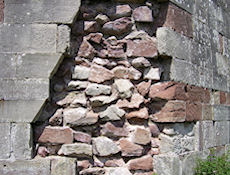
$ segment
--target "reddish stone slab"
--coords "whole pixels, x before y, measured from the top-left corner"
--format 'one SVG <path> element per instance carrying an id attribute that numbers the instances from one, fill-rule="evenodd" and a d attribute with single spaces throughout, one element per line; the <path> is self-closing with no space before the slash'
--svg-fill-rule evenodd
<path id="1" fill-rule="evenodd" d="M 226 93 L 221 91 L 220 94 L 220 104 L 226 104 L 227 100 Z"/>
<path id="2" fill-rule="evenodd" d="M 77 131 L 76 131 L 72 134 L 74 134 L 73 137 L 74 135 L 74 140 L 78 142 L 86 143 L 90 143 L 91 141 L 91 136 L 88 134 L 83 132 Z"/>
<path id="3" fill-rule="evenodd" d="M 68 144 L 73 142 L 73 134 L 72 129 L 71 129 L 67 127 L 53 127 L 47 126 L 43 131 L 38 140 L 39 143 L 45 143 L 62 144 Z"/>
<path id="4" fill-rule="evenodd" d="M 138 8 L 134 9 L 133 13 L 133 17 L 135 21 L 140 22 L 153 22 L 152 10 L 146 6 L 139 6 L 141 7 L 136 7 Z"/>
<path id="5" fill-rule="evenodd" d="M 127 162 L 128 165 L 129 170 L 152 170 L 153 168 L 153 160 L 152 156 L 148 155 L 146 156 L 144 156 L 140 158 L 133 159 Z"/>
<path id="6" fill-rule="evenodd" d="M 119 141 L 120 145 L 122 154 L 122 156 L 128 157 L 133 156 L 141 156 L 143 151 L 143 147 L 134 143 L 133 143 L 126 139 L 122 139 Z"/>
<path id="7" fill-rule="evenodd" d="M 202 119 L 202 104 L 199 102 L 187 102 L 186 105 L 186 121 L 198 121 Z"/>

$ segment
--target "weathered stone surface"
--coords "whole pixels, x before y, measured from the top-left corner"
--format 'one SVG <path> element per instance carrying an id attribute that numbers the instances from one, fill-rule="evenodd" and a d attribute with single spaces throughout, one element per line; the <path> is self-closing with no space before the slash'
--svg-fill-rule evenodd
<path id="1" fill-rule="evenodd" d="M 95 138 L 92 139 L 93 143 L 93 153 L 96 155 L 103 156 L 107 156 L 115 154 L 119 152 L 120 150 L 120 149 L 115 142 L 114 142 L 110 139 L 106 137 L 102 136 Z"/>
<path id="2" fill-rule="evenodd" d="M 102 85 L 94 83 L 91 84 L 90 83 L 86 89 L 86 94 L 91 96 L 95 96 L 103 94 L 105 95 L 109 95 L 111 92 L 111 87 L 106 85 Z"/>
<path id="3" fill-rule="evenodd" d="M 74 79 L 85 80 L 89 78 L 90 72 L 90 68 L 83 66 L 75 66 L 74 71 L 73 75 L 72 73 L 72 78 Z"/>
<path id="4" fill-rule="evenodd" d="M 192 15 L 185 10 L 177 6 L 170 2 L 168 3 L 166 3 L 162 4 L 159 13 L 160 11 L 158 18 L 157 17 L 156 27 L 166 27 L 171 28 L 176 31 L 176 32 L 181 33 L 186 36 L 192 38 L 193 34 L 192 21 Z"/>
<path id="5" fill-rule="evenodd" d="M 184 122 L 186 118 L 186 107 L 185 102 L 181 101 L 168 101 L 160 111 L 154 114 L 153 113 L 154 119 L 154 121 L 161 122 Z"/>
<path id="6" fill-rule="evenodd" d="M 101 58 L 97 57 L 93 59 L 92 63 L 95 63 L 99 65 L 104 66 L 108 65 L 110 62 L 108 59 L 103 59 Z"/>
<path id="7" fill-rule="evenodd" d="M 109 17 L 105 15 L 101 14 L 98 14 L 95 18 L 96 21 L 101 25 L 102 25 L 110 21 Z"/>
<path id="8" fill-rule="evenodd" d="M 5 19 L 7 23 L 23 23 L 21 24 L 30 23 L 46 23 L 71 24 L 73 21 L 75 16 L 78 11 L 81 4 L 80 1 L 77 1 L 69 0 L 67 1 L 62 1 L 58 2 L 58 3 L 54 1 L 50 2 L 42 1 L 32 1 L 28 2 L 22 1 L 18 2 L 14 1 L 7 1 L 6 4 Z M 38 11 L 37 9 L 42 9 Z M 46 14 L 47 15 L 42 15 L 42 14 Z"/>
<path id="9" fill-rule="evenodd" d="M 91 140 L 91 136 L 89 134 L 82 132 L 78 131 L 74 131 L 73 133 L 73 137 L 75 141 L 79 142 L 86 143 L 90 144 Z"/>
<path id="10" fill-rule="evenodd" d="M 126 53 L 125 55 L 124 46 L 122 42 L 121 44 L 119 44 L 115 46 L 107 46 L 108 57 L 111 58 L 126 58 Z"/>
<path id="11" fill-rule="evenodd" d="M 151 133 L 153 137 L 158 137 L 158 136 L 160 133 L 159 127 L 154 123 L 153 122 L 149 122 L 148 125 Z"/>
<path id="12" fill-rule="evenodd" d="M 155 38 L 149 38 L 151 39 L 141 40 L 128 40 L 127 43 L 127 56 L 130 57 L 147 57 L 152 58 L 156 57 L 158 53 L 157 52 L 157 48 Z"/>
<path id="13" fill-rule="evenodd" d="M 229 128 L 230 122 L 228 121 L 216 121 L 214 125 L 215 129 L 215 133 L 214 137 L 216 142 L 216 146 L 219 146 L 224 145 L 229 143 L 229 137 L 230 133 Z"/>
<path id="14" fill-rule="evenodd" d="M 82 41 L 84 42 L 82 42 L 78 52 L 78 56 L 91 59 L 94 57 L 95 53 L 95 49 L 93 47 L 88 41 L 84 40 Z"/>
<path id="15" fill-rule="evenodd" d="M 116 11 L 114 16 L 117 18 L 124 17 L 129 17 L 131 15 L 132 11 L 131 7 L 128 5 L 117 5 L 116 7 Z"/>
<path id="16" fill-rule="evenodd" d="M 58 26 L 58 31 L 57 29 L 58 34 L 57 43 L 57 52 L 63 53 L 65 52 L 68 47 L 69 49 L 70 43 L 70 28 L 66 25 L 62 25 Z"/>
<path id="17" fill-rule="evenodd" d="M 129 170 L 152 170 L 153 168 L 153 158 L 149 155 L 145 156 L 144 156 L 140 158 L 133 159 L 127 162 L 129 163 L 127 163 L 128 165 Z"/>
<path id="18" fill-rule="evenodd" d="M 43 131 L 40 137 L 39 136 L 38 142 L 43 143 L 63 144 L 72 143 L 73 141 L 73 133 L 71 129 L 67 127 L 53 127 L 47 126 Z"/>
<path id="19" fill-rule="evenodd" d="M 116 78 L 131 79 L 136 80 L 140 79 L 141 75 L 143 74 L 134 68 L 132 66 L 131 68 L 127 68 L 123 66 L 118 66 L 116 67 L 112 70 L 112 71 L 114 75 L 115 79 Z"/>
<path id="20" fill-rule="evenodd" d="M 44 146 L 39 146 L 37 150 L 37 155 L 42 156 L 40 157 L 45 157 L 49 154 L 49 150 Z"/>
<path id="21" fill-rule="evenodd" d="M 103 34 L 101 33 L 91 33 L 85 37 L 86 39 L 93 42 L 97 44 L 100 44 L 102 40 Z"/>
<path id="22" fill-rule="evenodd" d="M 135 118 L 144 119 L 148 119 L 149 117 L 148 110 L 145 106 L 144 108 L 139 109 L 141 110 L 131 112 L 126 115 L 127 120 L 128 119 Z"/>
<path id="23" fill-rule="evenodd" d="M 122 17 L 124 18 L 120 18 L 114 21 L 108 22 L 103 25 L 102 29 L 105 34 L 114 35 L 121 35 L 130 31 L 131 31 L 132 25 L 131 19 L 127 17 Z"/>
<path id="24" fill-rule="evenodd" d="M 213 108 L 213 119 L 216 121 L 225 121 L 229 120 L 230 116 L 229 115 L 230 111 L 229 113 L 229 107 L 224 105 L 214 105 Z"/>
<path id="25" fill-rule="evenodd" d="M 117 95 L 113 94 L 110 96 L 101 96 L 93 97 L 89 99 L 92 106 L 93 107 L 97 107 L 102 106 L 108 104 L 109 104 L 115 100 L 117 99 Z"/>
<path id="26" fill-rule="evenodd" d="M 0 159 L 8 159 L 10 157 L 11 145 L 10 132 L 11 124 L 9 123 L 0 123 L 0 125 L 2 137 L 0 137 Z"/>
<path id="27" fill-rule="evenodd" d="M 2 0 L 0 2 L 0 23 L 2 23 L 4 18 L 4 1 Z"/>
<path id="28" fill-rule="evenodd" d="M 77 90 L 84 89 L 88 86 L 88 82 L 86 81 L 70 81 L 68 84 L 68 90 Z"/>
<path id="29" fill-rule="evenodd" d="M 102 126 L 101 133 L 102 135 L 110 137 L 124 137 L 128 136 L 128 129 L 125 127 L 127 126 L 119 127 L 116 126 L 110 122 L 107 122 L 106 124 Z"/>
<path id="30" fill-rule="evenodd" d="M 134 93 L 131 98 L 130 103 L 128 100 L 124 99 L 122 100 L 118 100 L 117 104 L 116 105 L 121 108 L 139 108 L 140 106 L 144 101 L 144 97 L 137 93 Z"/>
<path id="31" fill-rule="evenodd" d="M 148 95 L 148 93 L 150 89 L 151 84 L 151 80 L 150 80 L 147 82 L 144 81 L 138 84 L 137 87 L 138 92 L 143 96 L 145 96 L 147 93 Z"/>
<path id="32" fill-rule="evenodd" d="M 77 163 L 77 167 L 79 171 L 86 169 L 92 166 L 90 162 L 88 161 L 90 160 L 78 160 Z"/>
<path id="33" fill-rule="evenodd" d="M 151 132 L 147 129 L 140 128 L 136 128 L 132 136 L 132 141 L 135 143 L 143 145 L 147 145 L 151 140 Z"/>
<path id="34" fill-rule="evenodd" d="M 187 102 L 186 105 L 186 121 L 198 121 L 202 119 L 202 104 L 199 102 Z"/>
<path id="35" fill-rule="evenodd" d="M 105 166 L 110 167 L 123 167 L 125 164 L 124 160 L 122 158 L 120 159 L 114 159 L 108 160 L 105 162 Z"/>
<path id="36" fill-rule="evenodd" d="M 12 153 L 15 158 L 18 159 L 31 159 L 32 155 L 32 149 L 33 145 L 32 138 L 32 129 L 30 124 L 26 123 L 16 123 L 11 125 L 11 145 L 13 153 Z M 23 138 L 22 136 L 23 134 Z"/>
<path id="37" fill-rule="evenodd" d="M 127 168 L 123 167 L 118 167 L 116 168 L 106 168 L 106 174 L 104 175 L 119 175 L 123 174 L 127 175 L 131 175 L 131 173 Z"/>
<path id="38" fill-rule="evenodd" d="M 132 64 L 133 66 L 138 68 L 145 67 L 150 67 L 151 65 L 151 64 L 146 58 L 142 57 L 137 57 L 139 58 L 136 58 L 132 60 Z"/>
<path id="39" fill-rule="evenodd" d="M 152 10 L 150 9 L 146 6 L 139 6 L 141 7 L 136 7 L 138 8 L 134 9 L 133 13 L 133 17 L 135 21 L 140 22 L 153 22 Z"/>
<path id="40" fill-rule="evenodd" d="M 144 74 L 144 79 L 155 80 L 159 81 L 161 77 L 161 72 L 162 72 L 160 68 L 152 68 L 152 67 L 149 69 L 145 69 Z"/>
<path id="41" fill-rule="evenodd" d="M 160 144 L 160 142 L 159 138 L 152 138 L 151 141 L 151 147 L 154 148 L 159 148 Z M 158 135 L 159 135 L 159 134 L 158 133 Z"/>
<path id="42" fill-rule="evenodd" d="M 99 114 L 99 116 L 102 120 L 106 121 L 121 120 L 121 118 L 125 115 L 125 111 L 114 105 L 110 106 L 104 111 Z"/>
<path id="43" fill-rule="evenodd" d="M 89 81 L 99 83 L 101 83 L 105 81 L 110 80 L 114 77 L 113 73 L 109 70 L 101 66 L 97 65 L 93 65 L 92 67 L 91 65 L 89 77 Z"/>
<path id="44" fill-rule="evenodd" d="M 99 27 L 96 21 L 84 21 L 84 31 L 87 33 L 95 32 L 93 33 L 98 32 L 99 28 Z"/>
<path id="45" fill-rule="evenodd" d="M 80 94 L 76 94 L 75 98 L 73 100 L 70 105 L 72 107 L 86 106 L 87 102 L 87 99 L 84 93 L 78 93 Z"/>
<path id="46" fill-rule="evenodd" d="M 53 156 L 55 157 L 48 158 L 51 159 L 51 175 L 59 175 L 64 174 L 75 175 L 76 173 L 76 161 L 77 163 L 76 159 L 72 158 L 62 157 L 57 157 Z"/>
<path id="47" fill-rule="evenodd" d="M 101 168 L 93 167 L 94 168 L 90 168 L 80 171 L 80 173 L 78 174 L 82 175 L 86 175 L 91 174 L 96 175 L 105 174 L 105 169 Z"/>
<path id="48" fill-rule="evenodd" d="M 122 139 L 119 141 L 121 149 L 122 156 L 128 157 L 137 156 L 141 156 L 143 154 L 143 150 L 144 150 L 142 146 L 138 145 L 133 143 L 127 139 L 123 139 L 125 138 Z"/>
<path id="49" fill-rule="evenodd" d="M 70 105 L 77 96 L 78 95 L 74 92 L 71 92 L 67 94 L 66 93 L 60 94 L 55 98 L 54 97 L 55 101 L 57 101 L 56 104 L 60 106 L 66 106 Z"/>
<path id="50" fill-rule="evenodd" d="M 3 175 L 13 175 L 17 174 L 21 175 L 25 174 L 38 175 L 45 174 L 49 175 L 50 173 L 50 160 L 43 159 L 39 159 L 37 160 L 19 160 L 11 161 L 1 160 L 0 163 L 0 174 Z"/>
<path id="51" fill-rule="evenodd" d="M 173 82 L 161 82 L 159 83 L 153 84 L 150 88 L 149 97 L 154 98 L 156 98 L 170 100 L 174 99 L 179 100 L 186 100 L 187 97 L 184 89 L 185 87 L 185 85 L 181 83 L 176 84 Z"/>
<path id="52" fill-rule="evenodd" d="M 74 143 L 72 144 L 66 144 L 62 145 L 61 149 L 58 152 L 59 155 L 71 156 L 82 157 L 91 157 L 92 155 L 92 146 L 88 144 L 82 143 Z"/>
<path id="53" fill-rule="evenodd" d="M 133 84 L 128 80 L 124 79 L 115 79 L 115 85 L 119 93 L 119 96 L 122 98 L 127 98 L 131 97 L 133 88 L 134 88 Z"/>

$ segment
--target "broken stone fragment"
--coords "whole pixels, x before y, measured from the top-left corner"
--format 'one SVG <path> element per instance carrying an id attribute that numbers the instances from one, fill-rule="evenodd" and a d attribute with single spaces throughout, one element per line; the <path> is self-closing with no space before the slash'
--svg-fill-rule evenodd
<path id="1" fill-rule="evenodd" d="M 150 67 L 151 65 L 152 64 L 148 61 L 149 60 L 143 57 L 139 57 L 132 60 L 132 65 L 137 68 Z"/>
<path id="2" fill-rule="evenodd" d="M 102 66 L 106 66 L 111 62 L 107 59 L 102 59 L 97 57 L 93 59 L 92 63 L 95 63 Z"/>
<path id="3" fill-rule="evenodd" d="M 122 100 L 118 100 L 117 104 L 116 105 L 121 108 L 139 108 L 140 106 L 144 101 L 144 97 L 137 93 L 134 93 L 131 98 L 130 103 L 128 100 L 124 99 Z"/>
<path id="4" fill-rule="evenodd" d="M 148 155 L 144 156 L 140 158 L 133 159 L 128 161 L 127 166 L 128 164 L 128 169 L 131 170 L 152 170 L 153 168 L 153 160 L 152 156 Z"/>
<path id="5" fill-rule="evenodd" d="M 128 119 L 135 118 L 144 119 L 148 119 L 149 117 L 148 109 L 145 107 L 141 109 L 140 110 L 131 112 L 127 114 L 126 115 L 127 120 Z"/>
<path id="6" fill-rule="evenodd" d="M 49 124 L 54 126 L 58 126 L 62 124 L 63 118 L 63 109 L 61 108 L 62 109 L 58 109 L 49 120 Z"/>
<path id="7" fill-rule="evenodd" d="M 157 56 L 158 54 L 157 48 L 156 45 L 156 39 L 154 38 L 150 38 L 152 39 L 142 40 L 128 40 L 127 43 L 127 51 L 126 53 L 128 57 L 142 57 L 153 58 Z"/>
<path id="8" fill-rule="evenodd" d="M 86 89 L 86 94 L 91 96 L 95 96 L 103 94 L 104 95 L 109 95 L 111 92 L 111 87 L 106 85 L 96 84 L 97 83 L 92 83 L 91 85 L 90 83 Z"/>
<path id="9" fill-rule="evenodd" d="M 160 68 L 151 68 L 153 67 L 150 68 L 145 70 L 144 73 L 144 79 L 155 80 L 157 81 L 160 80 L 161 74 L 162 72 Z"/>
<path id="10" fill-rule="evenodd" d="M 94 107 L 99 107 L 104 105 L 109 104 L 117 99 L 117 96 L 112 94 L 111 96 L 99 96 L 93 97 L 89 99 L 90 101 L 91 106 Z"/>
<path id="11" fill-rule="evenodd" d="M 68 84 L 68 90 L 77 90 L 84 89 L 88 86 L 88 82 L 86 81 L 70 81 Z"/>
<path id="12" fill-rule="evenodd" d="M 151 132 L 147 129 L 140 128 L 136 128 L 132 136 L 132 141 L 135 143 L 143 145 L 148 145 L 146 144 L 150 143 L 151 139 Z"/>
<path id="13" fill-rule="evenodd" d="M 143 74 L 134 68 L 133 67 L 127 68 L 123 66 L 118 66 L 116 67 L 112 70 L 112 71 L 115 77 L 116 78 L 131 79 L 136 80 L 140 79 L 140 78 L 142 75 Z"/>
<path id="14" fill-rule="evenodd" d="M 131 16 L 132 10 L 130 6 L 128 5 L 118 5 L 117 4 L 116 9 L 114 16 L 116 18 L 124 17 L 128 17 Z"/>
<path id="15" fill-rule="evenodd" d="M 86 108 L 79 107 L 77 108 L 64 109 L 63 115 L 64 121 L 64 125 L 78 126 L 81 125 L 90 125 L 96 123 L 98 119 L 98 114 L 92 112 L 88 112 Z"/>
<path id="16" fill-rule="evenodd" d="M 78 131 L 74 131 L 73 134 L 74 140 L 78 142 L 86 143 L 90 144 L 91 140 L 91 136 L 89 134 L 82 132 Z"/>
<path id="17" fill-rule="evenodd" d="M 112 47 L 113 46 L 108 46 L 107 50 L 108 52 L 108 57 L 111 58 L 126 58 L 126 56 L 123 46 L 123 44 L 120 44 L 120 45 Z"/>
<path id="18" fill-rule="evenodd" d="M 78 56 L 80 57 L 89 58 L 87 59 L 92 59 L 95 55 L 95 50 L 91 44 L 86 40 L 83 40 L 81 44 L 78 52 Z"/>
<path id="19" fill-rule="evenodd" d="M 72 143 L 73 141 L 73 134 L 72 129 L 71 129 L 68 127 L 54 127 L 48 126 L 41 132 L 43 133 L 39 136 L 38 141 L 40 143 L 44 143 L 61 144 Z"/>
<path id="20" fill-rule="evenodd" d="M 75 96 L 73 101 L 71 102 L 70 106 L 73 107 L 86 106 L 87 102 L 87 101 L 86 97 L 84 93 L 78 93 L 80 94 L 76 94 L 76 96 Z"/>
<path id="21" fill-rule="evenodd" d="M 83 66 L 77 66 L 79 65 L 75 66 L 74 71 L 72 75 L 73 80 L 74 79 L 85 80 L 89 78 L 90 72 L 90 68 Z"/>
<path id="22" fill-rule="evenodd" d="M 115 168 L 105 168 L 106 170 L 106 174 L 104 175 L 132 175 L 132 174 L 127 168 L 123 167 L 117 167 Z"/>
<path id="23" fill-rule="evenodd" d="M 132 25 L 132 23 L 131 18 L 127 17 L 122 17 L 124 18 L 120 18 L 114 21 L 108 22 L 103 25 L 102 29 L 103 33 L 110 35 L 114 35 L 118 36 L 128 32 L 131 31 Z"/>
<path id="24" fill-rule="evenodd" d="M 120 149 L 115 142 L 114 142 L 110 139 L 106 137 L 102 136 L 95 138 L 92 139 L 93 147 L 93 152 L 95 155 L 102 156 L 107 156 L 115 154 L 121 151 L 120 150 Z"/>
<path id="25" fill-rule="evenodd" d="M 121 120 L 121 118 L 125 115 L 125 111 L 121 109 L 119 109 L 116 105 L 112 105 L 110 106 L 104 111 L 99 114 L 99 116 L 102 120 L 107 121 Z"/>
<path id="26" fill-rule="evenodd" d="M 143 148 L 143 147 L 134 143 L 133 143 L 127 139 L 122 138 L 119 142 L 120 144 L 122 156 L 127 157 L 137 156 L 141 156 L 142 154 L 144 149 Z"/>
<path id="27" fill-rule="evenodd" d="M 100 44 L 102 40 L 103 34 L 101 33 L 90 33 L 90 34 L 83 38 L 85 38 L 85 39 L 93 42 L 97 44 Z"/>
<path id="28" fill-rule="evenodd" d="M 44 146 L 39 146 L 37 151 L 37 155 L 38 155 L 42 157 L 46 157 L 49 153 L 48 149 Z"/>
<path id="29" fill-rule="evenodd" d="M 114 159 L 108 160 L 105 162 L 105 166 L 108 167 L 123 167 L 125 164 L 124 160 L 121 158 L 119 159 Z"/>
<path id="30" fill-rule="evenodd" d="M 132 92 L 134 88 L 133 84 L 128 80 L 124 79 L 116 79 L 114 83 L 117 90 L 118 90 L 119 94 L 120 97 L 123 98 L 127 98 L 131 97 L 132 93 Z"/>
<path id="31" fill-rule="evenodd" d="M 81 171 L 80 172 L 79 174 L 82 175 L 100 175 L 105 174 L 105 169 L 103 168 L 94 167 L 92 168 L 88 168 Z"/>
<path id="32" fill-rule="evenodd" d="M 84 21 L 84 31 L 85 33 L 89 33 L 93 32 L 94 33 L 99 31 L 99 26 L 96 21 Z"/>
<path id="33" fill-rule="evenodd" d="M 89 78 L 88 77 L 89 81 L 99 83 L 101 83 L 105 81 L 113 79 L 114 76 L 112 72 L 109 70 L 101 66 L 97 65 L 92 65 L 90 69 Z"/>
<path id="34" fill-rule="evenodd" d="M 153 22 L 152 10 L 150 9 L 146 6 L 142 6 L 140 7 L 136 7 L 138 8 L 134 9 L 133 13 L 133 17 L 135 21 L 140 22 Z"/>
<path id="35" fill-rule="evenodd" d="M 101 25 L 102 25 L 110 21 L 109 17 L 105 15 L 101 14 L 98 14 L 95 18 L 95 19 L 97 22 L 98 23 Z"/>
<path id="36" fill-rule="evenodd" d="M 110 122 L 108 122 L 104 125 L 102 125 L 101 134 L 105 136 L 112 137 L 124 137 L 128 136 L 128 132 L 129 133 L 127 128 L 126 126 L 120 127 L 115 126 L 115 125 Z"/>
<path id="37" fill-rule="evenodd" d="M 88 161 L 90 160 L 78 160 L 77 163 L 77 167 L 79 171 L 86 169 L 92 166 L 90 162 Z"/>
<path id="38" fill-rule="evenodd" d="M 150 80 L 147 82 L 144 81 L 138 84 L 137 87 L 138 92 L 143 96 L 145 96 L 147 93 L 148 95 L 148 93 L 150 89 L 151 84 L 151 80 Z"/>
<path id="39" fill-rule="evenodd" d="M 57 105 L 62 106 L 66 106 L 70 105 L 77 96 L 76 92 L 71 92 L 67 94 L 59 94 L 58 98 L 57 96 L 58 101 L 56 103 Z"/>
<path id="40" fill-rule="evenodd" d="M 150 131 L 152 135 L 152 137 L 158 137 L 158 136 L 160 133 L 159 127 L 154 123 L 151 121 L 149 121 L 148 124 Z"/>
<path id="41" fill-rule="evenodd" d="M 71 156 L 83 158 L 81 157 L 91 157 L 92 155 L 92 146 L 88 144 L 82 143 L 75 143 L 73 144 L 66 144 L 62 145 L 61 149 L 58 151 L 58 155 Z"/>

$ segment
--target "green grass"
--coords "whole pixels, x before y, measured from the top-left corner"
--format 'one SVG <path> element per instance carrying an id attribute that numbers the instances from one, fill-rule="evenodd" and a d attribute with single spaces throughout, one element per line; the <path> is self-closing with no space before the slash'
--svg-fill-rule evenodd
<path id="1" fill-rule="evenodd" d="M 230 175 L 230 152 L 227 153 L 221 156 L 215 156 L 213 151 L 211 151 L 211 155 L 205 160 L 198 159 L 197 161 L 197 165 L 195 169 L 195 175 Z"/>

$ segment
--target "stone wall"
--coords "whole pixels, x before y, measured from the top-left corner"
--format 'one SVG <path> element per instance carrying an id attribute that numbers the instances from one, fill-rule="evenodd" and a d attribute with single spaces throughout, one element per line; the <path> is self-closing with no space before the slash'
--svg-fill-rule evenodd
<path id="1" fill-rule="evenodd" d="M 1 64 L 0 77 L 0 100 L 1 109 L 0 118 L 2 134 L 0 141 L 0 174 L 6 174 L 25 173 L 30 174 L 39 173 L 48 174 L 127 174 L 144 175 L 156 173 L 160 175 L 171 175 L 193 174 L 196 157 L 205 158 L 209 155 L 209 148 L 215 148 L 217 154 L 221 154 L 228 149 L 230 141 L 230 130 L 229 55 L 229 3 L 224 1 L 212 1 L 204 2 L 200 0 L 168 1 L 121 0 L 113 1 L 83 1 L 80 8 L 80 1 L 69 1 L 53 0 L 48 2 L 42 1 L 21 1 L 7 0 L 2 7 L 0 1 L 0 22 L 2 19 L 0 38 L 5 43 L 0 46 L 0 60 Z M 4 16 L 2 10 L 4 6 Z"/>

